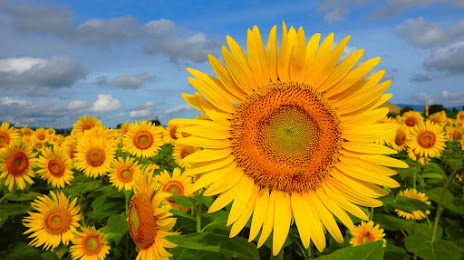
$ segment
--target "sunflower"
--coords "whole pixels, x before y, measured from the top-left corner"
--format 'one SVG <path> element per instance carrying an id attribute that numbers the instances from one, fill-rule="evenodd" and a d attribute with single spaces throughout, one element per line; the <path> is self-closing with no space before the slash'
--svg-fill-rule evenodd
<path id="1" fill-rule="evenodd" d="M 62 188 L 69 184 L 74 178 L 73 172 L 71 170 L 70 159 L 66 156 L 64 152 L 57 148 L 50 148 L 46 147 L 42 152 L 41 156 L 36 159 L 36 165 L 39 169 L 36 173 L 40 174 L 42 179 L 47 180 L 47 183 L 52 185 L 53 187 Z"/>
<path id="2" fill-rule="evenodd" d="M 160 167 L 158 164 L 150 162 L 151 163 L 146 164 L 144 170 L 147 173 L 151 173 L 149 174 L 153 175 L 154 171 L 161 168 Z"/>
<path id="3" fill-rule="evenodd" d="M 416 125 L 423 124 L 424 120 L 422 116 L 419 112 L 415 111 L 409 111 L 405 113 L 402 115 L 403 119 L 404 125 L 410 128 L 412 128 L 416 126 Z"/>
<path id="4" fill-rule="evenodd" d="M 428 121 L 423 125 L 419 125 L 412 129 L 412 136 L 410 140 L 409 146 L 411 147 L 412 151 L 416 156 L 425 157 L 435 158 L 440 156 L 445 147 L 445 141 L 447 140 L 445 134 L 442 130 L 441 126 L 430 121 Z"/>
<path id="5" fill-rule="evenodd" d="M 152 122 L 142 121 L 140 123 L 136 121 L 135 123 L 130 125 L 128 131 L 124 137 L 123 142 L 122 149 L 130 153 L 131 155 L 143 158 L 151 157 L 156 156 L 163 142 L 161 138 L 161 134 L 158 128 L 155 127 Z"/>
<path id="6" fill-rule="evenodd" d="M 22 137 L 27 136 L 32 136 L 34 132 L 31 128 L 27 127 L 23 127 L 25 128 L 20 128 L 19 131 Z"/>
<path id="7" fill-rule="evenodd" d="M 432 160 L 428 157 L 426 157 L 416 154 L 415 154 L 414 150 L 410 148 L 407 148 L 407 152 L 408 156 L 411 160 L 419 162 L 421 165 L 425 165 L 427 163 L 431 161 Z"/>
<path id="8" fill-rule="evenodd" d="M 73 240 L 73 244 L 70 249 L 72 259 L 93 260 L 100 260 L 105 259 L 107 254 L 109 254 L 109 250 L 110 248 L 107 244 L 107 237 L 103 234 L 96 230 L 94 226 L 90 228 L 82 228 L 82 232 L 77 232 Z"/>
<path id="9" fill-rule="evenodd" d="M 45 142 L 38 140 L 36 140 L 33 145 L 33 147 L 35 150 L 36 151 L 41 151 L 46 147 Z"/>
<path id="10" fill-rule="evenodd" d="M 427 117 L 429 114 L 429 107 L 427 104 L 424 109 L 424 113 Z"/>
<path id="11" fill-rule="evenodd" d="M 447 135 L 449 140 L 452 140 L 457 141 L 461 140 L 463 132 L 463 128 L 461 127 L 457 127 L 449 126 L 445 128 L 446 132 Z"/>
<path id="12" fill-rule="evenodd" d="M 191 177 L 181 173 L 181 168 L 174 168 L 173 172 L 171 177 L 168 171 L 164 170 L 161 174 L 157 176 L 159 190 L 168 194 L 167 196 L 176 195 L 190 196 L 192 193 L 192 181 Z M 182 207 L 177 203 L 171 199 L 167 198 L 172 208 L 184 211 L 188 211 L 188 209 Z"/>
<path id="13" fill-rule="evenodd" d="M 423 202 L 427 204 L 427 205 L 431 205 L 431 201 L 428 201 L 428 197 L 423 193 L 419 192 L 415 189 L 407 189 L 399 192 L 398 195 L 404 196 L 409 198 L 418 200 Z M 406 212 L 398 209 L 395 209 L 395 213 L 396 211 L 398 215 L 399 216 L 406 219 L 419 220 L 426 218 L 426 214 L 430 214 L 430 212 L 431 211 L 427 210 L 424 215 L 424 212 L 420 210 L 414 210 L 410 212 Z"/>
<path id="14" fill-rule="evenodd" d="M 8 186 L 9 191 L 12 191 L 15 183 L 20 190 L 24 190 L 26 186 L 26 182 L 30 184 L 35 183 L 31 178 L 35 175 L 31 167 L 35 167 L 35 163 L 33 159 L 37 155 L 32 152 L 32 147 L 27 146 L 20 142 L 16 142 L 12 143 L 0 150 L 0 180 L 5 179 L 5 185 L 9 185 Z"/>
<path id="15" fill-rule="evenodd" d="M 405 150 L 407 146 L 407 143 L 409 135 L 409 128 L 403 125 L 398 125 L 398 130 L 397 128 L 396 134 L 393 139 L 389 140 L 388 143 L 389 144 L 396 150 L 400 152 L 401 151 Z"/>
<path id="16" fill-rule="evenodd" d="M 73 124 L 73 134 L 76 135 L 77 135 L 96 126 L 98 126 L 102 125 L 101 121 L 94 117 L 85 116 L 81 116 L 76 122 L 77 123 Z"/>
<path id="17" fill-rule="evenodd" d="M 134 181 L 140 173 L 141 171 L 140 167 L 134 158 L 126 157 L 126 160 L 120 157 L 115 161 L 114 161 L 112 166 L 109 171 L 110 182 L 120 191 L 124 189 L 128 191 L 132 189 Z"/>
<path id="18" fill-rule="evenodd" d="M 46 129 L 46 130 L 49 136 L 54 136 L 56 134 L 56 130 L 52 128 L 50 128 Z"/>
<path id="19" fill-rule="evenodd" d="M 464 121 L 464 111 L 459 111 L 456 116 L 456 120 L 459 121 Z"/>
<path id="20" fill-rule="evenodd" d="M 447 121 L 447 117 L 445 112 L 444 111 L 440 111 L 433 114 L 428 117 L 427 120 L 439 125 L 442 127 L 444 127 L 446 125 Z"/>
<path id="21" fill-rule="evenodd" d="M 178 165 L 182 167 L 187 168 L 191 165 L 189 164 L 184 162 L 183 159 L 184 158 L 189 155 L 198 151 L 200 150 L 197 147 L 193 146 L 179 145 L 181 144 L 175 144 L 173 148 L 173 152 L 172 155 L 175 161 Z"/>
<path id="22" fill-rule="evenodd" d="M 382 238 L 385 236 L 384 230 L 377 224 L 375 227 L 373 221 L 367 221 L 369 222 L 362 221 L 361 224 L 354 226 L 356 227 L 350 230 L 350 231 L 352 238 L 349 243 L 353 245 L 354 246 L 361 245 L 370 242 L 376 241 L 382 239 L 383 241 L 383 247 L 387 246 L 386 245 L 386 239 Z"/>
<path id="23" fill-rule="evenodd" d="M 96 178 L 105 174 L 108 172 L 116 154 L 117 146 L 107 135 L 106 130 L 100 127 L 95 127 L 86 131 L 78 137 L 77 142 L 76 152 L 75 156 L 77 160 L 73 165 L 77 168 L 83 170 L 85 175 L 91 177 Z"/>
<path id="24" fill-rule="evenodd" d="M 167 134 L 165 135 L 164 136 L 164 140 L 166 143 L 170 143 L 173 144 L 177 141 L 178 137 L 177 132 L 179 125 L 168 122 L 168 125 L 166 129 Z"/>
<path id="25" fill-rule="evenodd" d="M 47 142 L 49 138 L 48 132 L 43 128 L 39 128 L 34 131 L 34 137 L 35 141 Z"/>
<path id="26" fill-rule="evenodd" d="M 58 134 L 60 135 L 55 135 L 51 136 L 49 142 L 54 145 L 59 146 L 63 143 L 64 139 L 63 135 L 62 135 Z"/>
<path id="27" fill-rule="evenodd" d="M 67 246 L 72 239 L 77 227 L 80 227 L 79 222 L 81 218 L 80 210 L 80 206 L 76 204 L 77 198 L 75 198 L 71 201 L 61 192 L 54 193 L 52 190 L 49 196 L 44 195 L 34 200 L 30 205 L 39 212 L 28 212 L 30 215 L 24 218 L 23 225 L 29 229 L 23 233 L 26 234 L 33 233 L 28 237 L 33 239 L 29 244 L 36 247 L 44 246 L 42 247 L 47 250 L 51 248 L 52 250 L 62 243 Z"/>
<path id="28" fill-rule="evenodd" d="M 18 132 L 14 127 L 10 127 L 9 123 L 5 122 L 3 122 L 0 126 L 0 149 L 7 146 L 10 142 L 12 143 L 19 139 L 20 137 Z"/>
<path id="29" fill-rule="evenodd" d="M 65 137 L 63 142 L 61 146 L 65 153 L 68 157 L 69 159 L 74 160 L 77 152 L 77 140 L 75 137 L 71 136 L 66 136 L 68 137 Z"/>
<path id="30" fill-rule="evenodd" d="M 130 201 L 128 219 L 130 235 L 137 247 L 138 254 L 135 260 L 162 259 L 168 259 L 172 255 L 164 248 L 171 248 L 176 247 L 176 245 L 164 239 L 164 236 L 171 235 L 176 235 L 180 233 L 176 232 L 169 232 L 176 223 L 176 219 L 171 217 L 172 215 L 164 205 L 164 198 L 169 195 L 163 192 L 157 192 L 154 196 L 155 184 L 152 176 L 142 173 L 136 181 L 134 188 L 134 195 Z"/>
<path id="31" fill-rule="evenodd" d="M 237 43 L 228 35 L 227 40 L 230 50 L 222 46 L 224 65 L 210 54 L 209 59 L 217 78 L 193 69 L 187 69 L 195 78 L 189 78 L 190 83 L 198 90 L 195 95 L 181 94 L 187 102 L 207 115 L 210 120 L 194 119 L 182 119 L 170 120 L 172 124 L 189 125 L 182 128 L 185 132 L 193 135 L 176 141 L 181 144 L 205 148 L 186 157 L 184 161 L 193 164 L 187 171 L 191 175 L 205 173 L 194 185 L 194 190 L 211 185 L 205 192 L 206 196 L 219 195 L 207 212 L 216 212 L 233 201 L 226 225 L 232 225 L 230 237 L 234 237 L 241 231 L 252 215 L 249 241 L 253 240 L 262 229 L 257 245 L 262 246 L 272 231 L 273 255 L 277 255 L 285 242 L 292 222 L 296 223 L 304 248 L 308 247 L 311 239 L 320 252 L 326 247 L 325 229 L 341 244 L 343 237 L 334 216 L 350 229 L 354 226 L 346 211 L 366 221 L 368 217 L 358 206 L 377 207 L 383 204 L 375 198 L 389 194 L 377 186 L 398 187 L 398 183 L 391 178 L 397 171 L 386 167 L 409 167 L 406 163 L 381 154 L 395 154 L 397 151 L 370 141 L 394 137 L 397 124 L 378 123 L 390 110 L 382 106 L 392 95 L 382 93 L 390 86 L 390 80 L 379 83 L 386 72 L 382 70 L 366 77 L 373 67 L 380 62 L 380 58 L 370 59 L 352 70 L 364 51 L 356 51 L 339 63 L 339 59 L 350 37 L 341 40 L 332 50 L 334 35 L 330 34 L 319 46 L 320 34 L 313 35 L 307 44 L 303 29 L 288 28 L 283 24 L 280 52 L 277 48 L 276 27 L 271 28 L 267 48 L 263 46 L 259 30 L 256 26 L 248 32 L 246 56 Z"/>

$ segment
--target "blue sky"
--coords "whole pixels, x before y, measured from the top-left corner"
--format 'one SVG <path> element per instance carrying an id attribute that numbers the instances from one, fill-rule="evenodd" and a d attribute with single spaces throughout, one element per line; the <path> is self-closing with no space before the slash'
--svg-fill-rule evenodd
<path id="1" fill-rule="evenodd" d="M 283 1 L 152 1 L 102 0 L 85 1 L 65 0 L 0 0 L 0 121 L 7 121 L 16 126 L 69 127 L 82 115 L 96 116 L 107 126 L 114 127 L 119 123 L 159 118 L 164 125 L 172 118 L 191 118 L 198 113 L 182 100 L 180 93 L 193 93 L 194 89 L 187 81 L 188 74 L 185 68 L 191 67 L 213 75 L 206 56 L 212 54 L 220 59 L 220 47 L 225 44 L 225 35 L 230 35 L 245 49 L 247 29 L 257 24 L 265 41 L 271 27 L 277 25 L 279 34 L 283 20 L 288 26 L 303 27 L 307 36 L 318 33 L 325 37 L 333 31 L 337 42 L 351 34 L 344 56 L 360 48 L 366 49 L 361 60 L 382 56 L 382 62 L 375 69 L 386 69 L 385 79 L 392 78 L 392 86 L 386 91 L 394 95 L 390 102 L 397 104 L 429 104 L 440 103 L 450 107 L 464 105 L 464 0 L 389 0 L 383 1 L 363 0 Z"/>

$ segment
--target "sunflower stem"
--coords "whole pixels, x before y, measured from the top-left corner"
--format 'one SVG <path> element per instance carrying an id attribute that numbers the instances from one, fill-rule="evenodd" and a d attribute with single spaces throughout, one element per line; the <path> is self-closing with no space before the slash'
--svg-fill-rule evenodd
<path id="1" fill-rule="evenodd" d="M 202 232 L 201 225 L 201 215 L 202 207 L 202 203 L 199 202 L 198 205 L 196 212 L 196 231 L 197 233 L 201 233 Z"/>
<path id="2" fill-rule="evenodd" d="M 455 176 L 455 171 L 453 171 L 453 172 L 448 178 L 443 187 L 443 190 L 441 194 L 438 202 L 437 209 L 435 217 L 434 224 L 432 232 L 431 241 L 433 243 L 435 241 L 436 233 L 438 226 L 439 220 L 441 216 L 441 214 L 443 210 L 443 202 L 448 186 L 451 181 Z"/>

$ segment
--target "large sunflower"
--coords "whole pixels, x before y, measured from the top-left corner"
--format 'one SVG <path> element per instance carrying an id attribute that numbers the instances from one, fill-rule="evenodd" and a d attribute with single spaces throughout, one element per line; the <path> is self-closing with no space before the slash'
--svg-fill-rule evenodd
<path id="1" fill-rule="evenodd" d="M 73 259 L 90 260 L 101 260 L 106 258 L 106 256 L 109 252 L 110 247 L 106 244 L 108 244 L 106 235 L 103 234 L 96 230 L 94 226 L 90 228 L 83 228 L 83 232 L 77 232 L 73 240 L 73 244 L 70 249 L 70 252 Z"/>
<path id="2" fill-rule="evenodd" d="M 439 157 L 446 146 L 445 142 L 447 139 L 444 132 L 439 124 L 431 121 L 426 121 L 425 125 L 419 125 L 412 129 L 412 137 L 410 140 L 409 146 L 411 147 L 412 151 L 416 156 L 434 158 Z"/>
<path id="3" fill-rule="evenodd" d="M 222 51 L 225 66 L 213 56 L 208 56 L 217 78 L 193 69 L 187 69 L 195 78 L 189 78 L 190 83 L 200 92 L 193 95 L 183 94 L 184 99 L 194 107 L 204 112 L 211 120 L 191 119 L 180 119 L 170 122 L 184 125 L 183 131 L 193 135 L 177 141 L 181 144 L 206 148 L 183 159 L 192 164 L 188 174 L 206 173 L 194 184 L 197 189 L 213 184 L 204 194 L 209 195 L 221 194 L 210 207 L 209 212 L 218 211 L 233 201 L 227 223 L 232 226 L 230 237 L 236 236 L 252 216 L 249 240 L 254 240 L 262 226 L 258 247 L 262 246 L 273 231 L 273 255 L 279 253 L 287 237 L 291 223 L 295 221 L 304 247 L 308 247 L 311 239 L 320 252 L 326 247 L 325 229 L 340 243 L 343 238 L 334 216 L 351 229 L 353 224 L 346 211 L 364 220 L 369 220 L 359 206 L 379 207 L 383 203 L 375 199 L 388 193 L 377 186 L 398 187 L 398 183 L 389 177 L 398 172 L 384 166 L 409 167 L 404 162 L 382 155 L 396 153 L 396 151 L 370 141 L 393 137 L 397 128 L 396 124 L 376 122 L 388 113 L 388 107 L 377 108 L 391 98 L 390 94 L 383 94 L 390 84 L 390 80 L 379 83 L 385 72 L 380 71 L 367 76 L 373 67 L 380 62 L 380 58 L 372 58 L 352 70 L 364 51 L 357 50 L 339 63 L 339 59 L 348 41 L 349 36 L 340 41 L 332 50 L 334 35 L 330 34 L 319 46 L 320 34 L 314 34 L 307 44 L 303 29 L 288 28 L 283 24 L 280 52 L 277 48 L 276 27 L 271 30 L 266 49 L 263 45 L 258 27 L 248 31 L 246 56 L 239 46 L 231 37 L 226 37 L 230 51 L 223 46 Z"/>
<path id="4" fill-rule="evenodd" d="M 35 163 L 33 159 L 36 155 L 32 150 L 32 147 L 25 145 L 21 142 L 16 142 L 12 143 L 0 150 L 0 180 L 5 179 L 5 185 L 9 185 L 8 186 L 9 191 L 12 191 L 15 183 L 20 190 L 24 190 L 26 187 L 26 182 L 30 184 L 35 183 L 31 178 L 35 175 L 31 167 L 35 167 Z"/>
<path id="5" fill-rule="evenodd" d="M 68 198 L 61 192 L 55 194 L 52 190 L 50 193 L 51 197 L 45 195 L 38 198 L 31 203 L 32 207 L 39 212 L 28 212 L 30 216 L 24 217 L 23 224 L 29 229 L 23 233 L 26 234 L 33 233 L 28 237 L 33 239 L 29 244 L 36 247 L 39 247 L 43 245 L 44 249 L 55 249 L 61 242 L 66 246 L 73 237 L 77 227 L 78 227 L 81 216 L 80 212 L 80 206 L 76 204 L 77 199 L 75 198 L 70 202 Z"/>
<path id="6" fill-rule="evenodd" d="M 11 143 L 16 141 L 16 140 L 20 138 L 18 131 L 13 127 L 10 127 L 9 123 L 5 122 L 3 122 L 0 126 L 0 149 L 6 146 L 11 142 Z"/>
<path id="7" fill-rule="evenodd" d="M 163 238 L 164 236 L 171 235 L 175 235 L 180 233 L 170 231 L 175 224 L 176 220 L 164 205 L 165 199 L 169 194 L 162 192 L 157 192 L 154 196 L 155 187 L 155 183 L 151 174 L 142 173 L 135 183 L 134 190 L 135 196 L 130 200 L 128 219 L 130 235 L 137 246 L 138 255 L 135 260 L 166 259 L 173 255 L 164 248 L 172 248 L 177 246 Z"/>
<path id="8" fill-rule="evenodd" d="M 140 123 L 136 121 L 135 123 L 130 125 L 128 130 L 123 139 L 123 144 L 122 149 L 130 153 L 131 155 L 143 158 L 151 157 L 157 155 L 158 151 L 160 150 L 160 146 L 164 143 L 161 134 L 160 129 L 155 126 L 152 122 L 142 121 Z"/>
<path id="9" fill-rule="evenodd" d="M 39 169 L 36 173 L 40 174 L 42 179 L 47 180 L 47 183 L 55 187 L 60 188 L 64 188 L 65 185 L 69 185 L 74 178 L 73 172 L 71 170 L 71 161 L 64 152 L 57 148 L 52 148 L 46 147 L 42 152 L 41 156 L 36 159 L 36 165 Z"/>
<path id="10" fill-rule="evenodd" d="M 107 173 L 110 169 L 112 162 L 116 159 L 114 158 L 117 148 L 117 144 L 112 141 L 108 136 L 107 131 L 101 127 L 95 127 L 86 131 L 78 137 L 77 142 L 76 152 L 75 156 L 77 160 L 74 164 L 75 167 L 82 170 L 86 176 L 92 177 L 96 178 Z"/>

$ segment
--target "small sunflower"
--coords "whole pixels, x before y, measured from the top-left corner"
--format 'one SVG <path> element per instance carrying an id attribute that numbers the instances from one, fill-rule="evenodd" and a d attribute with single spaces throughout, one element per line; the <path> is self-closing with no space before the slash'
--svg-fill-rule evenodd
<path id="1" fill-rule="evenodd" d="M 157 178 L 158 182 L 159 190 L 168 194 L 167 200 L 168 200 L 172 208 L 184 211 L 188 211 L 188 209 L 182 207 L 174 201 L 168 198 L 169 196 L 173 195 L 177 195 L 190 196 L 192 193 L 192 189 L 193 185 L 191 177 L 181 173 L 181 168 L 175 168 L 171 176 L 168 171 L 164 170 Z"/>
<path id="2" fill-rule="evenodd" d="M 198 147 L 193 146 L 189 146 L 177 144 L 175 144 L 173 148 L 173 152 L 172 155 L 175 161 L 180 167 L 187 168 L 191 165 L 190 164 L 183 161 L 183 159 L 189 155 L 199 151 Z"/>
<path id="3" fill-rule="evenodd" d="M 354 246 L 361 245 L 370 242 L 376 241 L 382 239 L 383 241 L 383 247 L 387 246 L 386 245 L 386 241 L 383 237 L 385 236 L 384 230 L 377 224 L 378 225 L 374 226 L 374 222 L 370 220 L 369 222 L 362 221 L 361 224 L 357 225 L 352 229 L 350 231 L 352 237 L 350 241 L 350 245 L 351 244 Z"/>
<path id="4" fill-rule="evenodd" d="M 33 159 L 36 155 L 32 150 L 32 148 L 23 144 L 22 142 L 16 142 L 12 143 L 0 150 L 0 180 L 5 179 L 5 185 L 9 185 L 8 186 L 9 191 L 12 191 L 15 183 L 20 190 L 24 190 L 26 186 L 26 182 L 30 184 L 35 183 L 31 178 L 35 175 L 31 167 L 35 167 L 35 163 Z"/>
<path id="5" fill-rule="evenodd" d="M 409 189 L 403 190 L 398 193 L 398 195 L 399 195 L 418 200 L 423 202 L 429 205 L 431 205 L 431 201 L 428 201 L 428 197 L 423 193 L 419 192 L 415 189 Z M 428 210 L 424 213 L 423 211 L 419 210 L 414 210 L 410 212 L 406 212 L 398 209 L 395 209 L 395 213 L 396 211 L 398 215 L 399 216 L 406 219 L 419 220 L 426 218 L 426 214 L 430 214 L 430 211 Z"/>
<path id="6" fill-rule="evenodd" d="M 405 113 L 404 113 L 402 117 L 403 117 L 403 121 L 405 126 L 411 128 L 415 127 L 417 125 L 423 124 L 424 122 L 424 120 L 422 116 L 419 112 L 415 111 L 409 111 Z"/>
<path id="7" fill-rule="evenodd" d="M 18 132 L 14 127 L 10 127 L 9 123 L 5 122 L 3 122 L 0 126 L 0 149 L 7 146 L 9 144 L 14 142 L 20 138 L 20 136 Z"/>
<path id="8" fill-rule="evenodd" d="M 73 131 L 75 135 L 77 135 L 81 133 L 84 133 L 85 131 L 90 129 L 96 126 L 101 126 L 102 124 L 96 117 L 82 116 L 75 122 L 77 123 L 73 124 Z"/>
<path id="9" fill-rule="evenodd" d="M 56 134 L 56 130 L 52 128 L 50 128 L 46 129 L 46 130 L 49 136 L 54 136 Z"/>
<path id="10" fill-rule="evenodd" d="M 371 59 L 354 68 L 364 51 L 358 50 L 343 60 L 339 60 L 350 37 L 346 37 L 333 48 L 334 34 L 329 34 L 323 41 L 318 33 L 307 41 L 303 28 L 289 28 L 283 25 L 279 51 L 277 47 L 276 26 L 270 31 L 267 48 L 263 45 L 261 35 L 257 27 L 248 30 L 246 54 L 231 37 L 227 37 L 228 48 L 222 47 L 223 64 L 216 57 L 209 56 L 210 63 L 217 78 L 193 69 L 187 69 L 194 77 L 187 79 L 198 91 L 194 95 L 182 94 L 184 100 L 207 115 L 211 120 L 195 119 L 171 119 L 170 124 L 185 125 L 181 129 L 192 136 L 177 140 L 180 144 L 205 148 L 187 157 L 183 160 L 193 165 L 187 170 L 189 175 L 204 173 L 194 185 L 197 189 L 210 186 L 205 192 L 206 196 L 219 195 L 207 212 L 215 212 L 232 203 L 226 225 L 232 225 L 230 237 L 237 236 L 251 218 L 249 241 L 254 240 L 261 231 L 257 246 L 262 246 L 272 232 L 272 254 L 277 256 L 286 240 L 292 223 L 296 224 L 303 246 L 307 249 L 311 240 L 320 252 L 326 247 L 325 229 L 336 241 L 343 243 L 343 238 L 335 217 L 348 227 L 354 227 L 347 211 L 365 220 L 369 219 L 358 206 L 377 207 L 383 204 L 376 198 L 386 195 L 386 191 L 376 185 L 388 187 L 399 187 L 398 183 L 390 177 L 398 172 L 387 167 L 409 167 L 406 163 L 384 155 L 397 152 L 380 144 L 373 144 L 371 140 L 382 140 L 394 137 L 397 126 L 391 123 L 376 123 L 390 111 L 387 107 L 379 107 L 391 97 L 383 94 L 390 85 L 391 80 L 381 81 L 385 71 L 381 70 L 368 76 L 373 67 L 380 62 L 380 58 Z"/>
<path id="11" fill-rule="evenodd" d="M 412 137 L 411 137 L 409 145 L 416 156 L 424 157 L 435 158 L 439 157 L 445 147 L 445 141 L 447 140 L 445 134 L 442 130 L 442 127 L 438 124 L 432 123 L 431 121 L 427 121 L 424 125 L 419 125 L 415 127 L 411 130 Z"/>
<path id="12" fill-rule="evenodd" d="M 41 156 L 36 159 L 36 165 L 39 169 L 36 173 L 40 174 L 42 179 L 46 180 L 48 184 L 58 188 L 63 188 L 71 182 L 74 178 L 73 172 L 71 170 L 70 159 L 59 149 L 46 147 L 42 152 Z"/>
<path id="13" fill-rule="evenodd" d="M 24 127 L 24 128 L 19 129 L 19 131 L 22 137 L 27 136 L 32 136 L 34 132 L 34 130 L 32 130 L 32 129 L 28 127 Z"/>
<path id="14" fill-rule="evenodd" d="M 457 141 L 461 140 L 463 132 L 463 128 L 461 127 L 457 127 L 449 126 L 445 128 L 447 135 L 450 141 L 451 140 Z"/>
<path id="15" fill-rule="evenodd" d="M 39 128 L 34 131 L 34 138 L 36 141 L 47 142 L 49 138 L 49 135 L 47 131 L 43 128 Z"/>
<path id="16" fill-rule="evenodd" d="M 394 149 L 400 152 L 406 149 L 408 140 L 409 138 L 409 128 L 403 125 L 398 125 L 398 129 L 397 129 L 395 137 L 387 143 L 391 145 L 393 149 Z"/>
<path id="17" fill-rule="evenodd" d="M 152 157 L 156 155 L 160 149 L 162 142 L 161 138 L 161 134 L 152 122 L 142 121 L 140 123 L 136 121 L 135 123 L 130 125 L 128 131 L 123 139 L 123 144 L 122 149 L 130 153 L 131 155 L 143 158 Z"/>
<path id="18" fill-rule="evenodd" d="M 54 145 L 57 146 L 61 146 L 62 142 L 63 144 L 64 139 L 63 135 L 59 135 L 61 134 L 57 135 L 54 135 L 50 137 L 49 142 Z"/>
<path id="19" fill-rule="evenodd" d="M 169 232 L 176 223 L 176 219 L 171 217 L 172 215 L 164 205 L 167 194 L 163 192 L 157 192 L 154 196 L 155 184 L 151 175 L 141 174 L 137 180 L 133 190 L 135 194 L 130 201 L 128 219 L 130 235 L 137 247 L 138 254 L 135 260 L 168 259 L 173 255 L 164 248 L 172 248 L 177 246 L 163 238 L 168 235 L 176 235 L 180 233 L 176 232 Z"/>
<path id="20" fill-rule="evenodd" d="M 456 117 L 456 120 L 459 121 L 464 121 L 464 111 L 459 111 Z"/>
<path id="21" fill-rule="evenodd" d="M 108 244 L 106 235 L 99 232 L 94 227 L 89 228 L 82 228 L 82 232 L 77 232 L 72 242 L 73 244 L 70 249 L 70 252 L 73 260 L 81 259 L 82 260 L 101 260 L 106 258 L 110 248 L 107 244 Z"/>
<path id="22" fill-rule="evenodd" d="M 151 163 L 146 164 L 144 170 L 147 174 L 153 175 L 154 171 L 161 168 L 160 167 L 158 164 L 150 162 Z"/>
<path id="23" fill-rule="evenodd" d="M 42 151 L 46 146 L 45 142 L 37 140 L 36 140 L 33 145 L 34 150 L 37 151 Z"/>
<path id="24" fill-rule="evenodd" d="M 433 114 L 428 117 L 427 120 L 439 125 L 442 127 L 444 127 L 447 123 L 447 117 L 445 112 L 444 111 L 440 111 Z"/>
<path id="25" fill-rule="evenodd" d="M 124 189 L 128 191 L 132 189 L 135 179 L 137 178 L 141 171 L 140 167 L 136 161 L 132 158 L 128 157 L 124 160 L 124 159 L 120 157 L 115 161 L 114 161 L 112 166 L 109 171 L 110 182 L 120 191 Z"/>
<path id="26" fill-rule="evenodd" d="M 409 147 L 408 149 L 407 147 L 407 152 L 408 156 L 411 160 L 419 162 L 421 165 L 425 165 L 427 163 L 431 161 L 432 160 L 428 157 L 426 157 L 416 154 L 415 154 L 414 150 Z"/>
<path id="27" fill-rule="evenodd" d="M 164 140 L 166 143 L 170 143 L 173 144 L 177 141 L 178 137 L 177 132 L 179 126 L 180 125 L 169 122 L 168 121 L 168 125 L 166 129 L 167 134 L 164 136 Z"/>
<path id="28" fill-rule="evenodd" d="M 77 168 L 83 170 L 85 175 L 94 178 L 104 175 L 108 172 L 112 163 L 115 159 L 114 157 L 116 153 L 117 147 L 115 143 L 111 141 L 104 129 L 99 127 L 95 127 L 89 130 L 86 130 L 83 134 L 78 137 L 77 142 L 76 152 L 75 156 L 77 160 L 73 165 Z"/>
<path id="29" fill-rule="evenodd" d="M 79 222 L 81 218 L 80 210 L 80 206 L 76 204 L 77 198 L 75 198 L 71 201 L 61 192 L 54 193 L 52 190 L 49 196 L 46 195 L 39 197 L 31 203 L 31 206 L 39 212 L 28 212 L 29 216 L 25 217 L 23 221 L 24 226 L 29 229 L 23 233 L 27 234 L 31 233 L 28 238 L 33 238 L 29 244 L 36 247 L 44 246 L 42 247 L 47 250 L 50 248 L 54 249 L 61 244 L 68 245 L 70 240 L 72 240 L 77 227 L 80 227 Z"/>
<path id="30" fill-rule="evenodd" d="M 68 137 L 65 137 L 63 142 L 61 146 L 65 153 L 68 157 L 69 159 L 74 160 L 77 152 L 77 140 L 75 137 L 71 136 L 66 136 Z"/>

